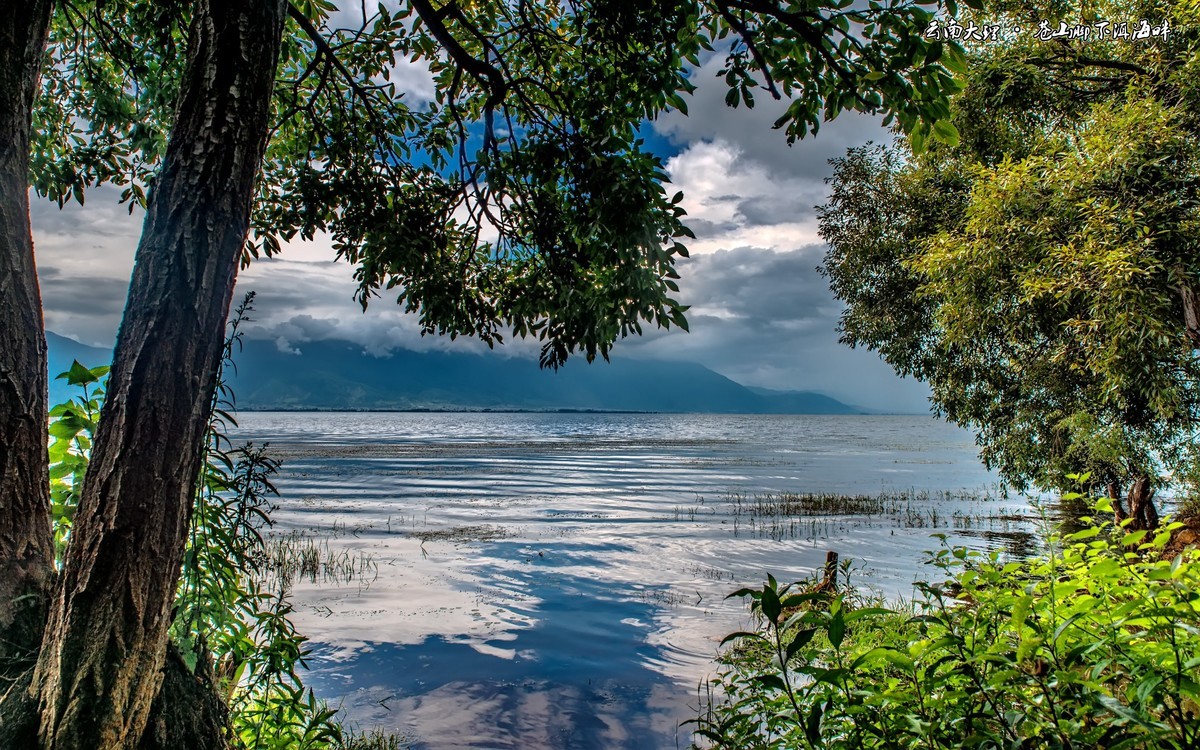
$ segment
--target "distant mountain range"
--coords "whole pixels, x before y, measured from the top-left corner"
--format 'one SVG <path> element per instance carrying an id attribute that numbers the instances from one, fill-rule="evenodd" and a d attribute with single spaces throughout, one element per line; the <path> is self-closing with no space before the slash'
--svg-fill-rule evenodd
<path id="1" fill-rule="evenodd" d="M 281 352 L 272 341 L 246 339 L 244 349 L 236 358 L 236 372 L 229 379 L 237 397 L 237 407 L 246 410 L 567 410 L 809 414 L 854 414 L 862 411 L 822 394 L 797 391 L 777 391 L 743 386 L 699 364 L 675 361 L 617 359 L 610 363 L 588 363 L 579 356 L 557 372 L 540 370 L 535 362 L 518 358 L 461 353 L 397 350 L 387 357 L 374 357 L 354 343 L 330 340 L 303 343 L 298 354 Z M 112 353 L 48 332 L 52 405 L 72 395 L 65 382 L 52 380 L 76 359 L 88 366 L 108 363 Z"/>

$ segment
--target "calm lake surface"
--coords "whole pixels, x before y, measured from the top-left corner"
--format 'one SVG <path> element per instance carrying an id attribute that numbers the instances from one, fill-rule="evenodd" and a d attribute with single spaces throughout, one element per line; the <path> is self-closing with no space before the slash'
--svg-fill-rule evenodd
<path id="1" fill-rule="evenodd" d="M 1026 499 L 998 496 L 994 478 L 980 466 L 971 434 L 927 417 L 436 413 L 243 413 L 237 438 L 270 442 L 283 464 L 275 534 L 313 540 L 332 571 L 293 586 L 298 626 L 311 640 L 310 684 L 362 728 L 380 726 L 404 735 L 418 748 L 687 748 L 691 735 L 678 723 L 695 715 L 699 685 L 715 670 L 712 659 L 722 636 L 748 623 L 742 601 L 723 598 L 741 586 L 758 585 L 769 572 L 784 581 L 810 576 L 831 549 L 857 562 L 853 580 L 891 595 L 911 595 L 913 581 L 932 574 L 921 554 L 940 545 L 932 533 L 947 533 L 958 543 L 1028 552 L 1031 538 Z M 826 492 L 865 494 L 912 491 L 877 515 L 755 516 L 749 512 L 755 494 Z M 988 497 L 946 497 L 942 492 L 964 490 Z"/>

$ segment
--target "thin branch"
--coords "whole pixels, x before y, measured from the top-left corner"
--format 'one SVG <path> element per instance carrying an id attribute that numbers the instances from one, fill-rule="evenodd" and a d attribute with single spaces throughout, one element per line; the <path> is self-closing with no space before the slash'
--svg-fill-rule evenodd
<path id="1" fill-rule="evenodd" d="M 356 76 L 347 69 L 323 35 L 304 14 L 299 11 L 294 4 L 288 2 L 288 14 L 300 27 L 310 39 L 320 54 L 325 56 L 330 63 L 336 68 L 352 91 L 369 109 L 373 105 L 366 91 L 363 90 Z"/>
<path id="2" fill-rule="evenodd" d="M 762 55 L 758 45 L 750 33 L 746 25 L 741 21 L 725 6 L 720 6 L 718 10 L 722 16 L 739 35 L 746 46 L 750 51 L 765 79 L 766 88 L 777 101 L 783 97 L 776 86 L 768 65 Z"/>

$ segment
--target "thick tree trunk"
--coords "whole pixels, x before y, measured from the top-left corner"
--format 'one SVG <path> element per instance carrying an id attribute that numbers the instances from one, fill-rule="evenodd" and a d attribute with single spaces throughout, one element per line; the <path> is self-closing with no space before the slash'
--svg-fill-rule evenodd
<path id="1" fill-rule="evenodd" d="M 1140 476 L 1135 478 L 1128 495 L 1129 508 L 1128 515 L 1131 520 L 1130 528 L 1137 530 L 1154 530 L 1158 524 L 1158 515 L 1153 502 L 1154 491 L 1151 486 L 1150 477 Z"/>
<path id="2" fill-rule="evenodd" d="M 46 345 L 30 227 L 28 181 L 30 129 L 33 103 L 44 53 L 52 4 L 51 0 L 27 0 L 0 3 L 0 673 L 32 659 L 41 637 L 46 598 L 54 569 L 48 488 Z"/>
<path id="3" fill-rule="evenodd" d="M 168 149 L 148 209 L 104 405 L 62 575 L 53 604 L 33 682 L 41 707 L 41 746 L 58 750 L 101 750 L 136 747 L 143 734 L 151 704 L 161 684 L 170 615 L 201 457 L 202 441 L 239 257 L 247 232 L 254 185 L 265 146 L 272 90 L 286 8 L 284 0 L 203 0 L 193 6 L 187 65 Z"/>
<path id="4" fill-rule="evenodd" d="M 1115 523 L 1120 524 L 1128 519 L 1128 530 L 1153 530 L 1159 525 L 1159 517 L 1153 500 L 1154 492 L 1150 478 L 1146 476 L 1136 476 L 1133 481 L 1127 496 L 1128 507 L 1123 509 L 1118 487 L 1114 484 L 1109 484 L 1109 495 L 1113 501 L 1114 517 Z"/>

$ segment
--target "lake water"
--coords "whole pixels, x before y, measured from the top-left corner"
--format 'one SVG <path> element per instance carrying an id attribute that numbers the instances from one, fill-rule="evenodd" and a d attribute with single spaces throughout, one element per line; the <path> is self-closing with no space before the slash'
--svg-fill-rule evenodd
<path id="1" fill-rule="evenodd" d="M 855 580 L 890 595 L 911 595 L 911 583 L 930 574 L 921 552 L 938 547 L 935 531 L 972 546 L 1028 549 L 1030 527 L 1025 499 L 997 496 L 995 480 L 979 463 L 971 434 L 927 417 L 448 413 L 245 413 L 237 437 L 270 442 L 283 464 L 275 534 L 310 538 L 337 570 L 294 585 L 298 626 L 313 642 L 309 684 L 363 728 L 381 726 L 408 737 L 418 748 L 686 748 L 691 736 L 678 722 L 695 715 L 699 686 L 714 669 L 712 659 L 722 635 L 748 624 L 743 602 L 723 598 L 734 589 L 761 584 L 768 572 L 785 581 L 810 576 L 831 549 L 856 561 Z M 912 490 L 876 515 L 755 516 L 748 511 L 757 493 L 874 493 Z M 942 491 L 989 491 L 987 498 L 946 497 Z"/>

